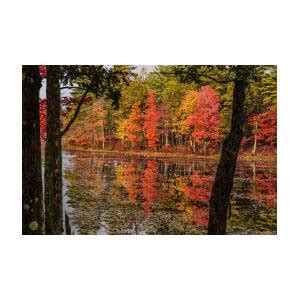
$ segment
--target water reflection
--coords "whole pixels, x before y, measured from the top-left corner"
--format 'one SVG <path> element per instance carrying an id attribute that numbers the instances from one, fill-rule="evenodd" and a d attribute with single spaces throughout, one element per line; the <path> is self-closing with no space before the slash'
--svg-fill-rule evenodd
<path id="1" fill-rule="evenodd" d="M 209 200 L 217 164 L 215 161 L 202 160 L 146 159 L 141 157 L 115 156 L 84 152 L 64 152 L 64 160 L 72 160 L 72 164 L 65 169 L 65 179 L 68 184 L 65 205 L 72 233 L 77 234 L 205 234 L 207 229 L 209 212 Z M 268 163 L 239 163 L 237 169 L 232 195 L 231 215 L 227 222 L 227 234 L 276 234 L 276 165 Z M 72 157 L 68 158 L 71 153 Z"/>

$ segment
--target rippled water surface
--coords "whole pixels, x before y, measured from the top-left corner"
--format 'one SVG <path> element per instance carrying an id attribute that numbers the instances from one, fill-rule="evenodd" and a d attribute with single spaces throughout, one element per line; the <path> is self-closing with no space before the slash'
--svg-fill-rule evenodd
<path id="1" fill-rule="evenodd" d="M 66 229 L 73 234 L 205 234 L 207 229 L 209 207 L 208 203 L 218 161 L 195 159 L 147 159 L 143 157 L 136 156 L 116 155 L 77 151 L 68 151 L 63 153 L 64 177 L 64 204 Z M 276 234 L 277 227 L 276 198 L 276 164 L 268 162 L 239 162 L 237 168 L 231 199 L 231 210 L 227 223 L 227 234 Z"/>

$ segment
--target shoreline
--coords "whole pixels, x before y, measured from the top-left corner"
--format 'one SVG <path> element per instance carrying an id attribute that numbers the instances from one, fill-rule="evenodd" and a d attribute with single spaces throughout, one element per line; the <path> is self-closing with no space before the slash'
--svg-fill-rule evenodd
<path id="1" fill-rule="evenodd" d="M 68 151 L 78 151 L 93 152 L 107 154 L 114 154 L 134 156 L 141 156 L 149 158 L 176 158 L 197 159 L 220 160 L 220 154 L 210 155 L 206 156 L 198 154 L 190 153 L 166 152 L 159 152 L 139 151 L 135 150 L 123 151 L 116 150 L 98 149 L 79 147 L 80 146 L 73 147 L 67 146 L 63 146 L 61 150 Z M 249 154 L 247 155 L 243 155 L 238 157 L 238 161 L 263 161 L 276 162 L 277 160 L 277 155 L 259 156 L 261 155 L 253 156 Z"/>

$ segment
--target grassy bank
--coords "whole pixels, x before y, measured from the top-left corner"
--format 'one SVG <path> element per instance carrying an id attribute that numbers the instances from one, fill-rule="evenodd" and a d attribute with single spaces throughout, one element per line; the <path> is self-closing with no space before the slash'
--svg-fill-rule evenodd
<path id="1" fill-rule="evenodd" d="M 193 153 L 187 153 L 165 152 L 157 152 L 132 150 L 124 151 L 101 149 L 88 148 L 77 146 L 64 145 L 62 150 L 71 151 L 84 151 L 100 153 L 114 154 L 123 155 L 135 155 L 152 158 L 173 158 L 200 159 L 204 159 L 219 160 L 220 156 L 219 154 L 205 156 Z M 272 155 L 264 156 L 260 155 L 254 156 L 249 154 L 247 155 L 240 155 L 238 160 L 247 161 L 276 161 L 276 155 Z"/>

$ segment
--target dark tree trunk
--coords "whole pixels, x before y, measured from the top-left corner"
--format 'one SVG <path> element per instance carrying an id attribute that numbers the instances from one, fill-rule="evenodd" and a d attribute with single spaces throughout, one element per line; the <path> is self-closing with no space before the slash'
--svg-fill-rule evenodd
<path id="1" fill-rule="evenodd" d="M 39 92 L 41 85 L 41 80 L 39 73 L 38 66 L 23 66 L 22 73 L 22 234 L 44 234 L 42 184 L 41 159 L 40 127 L 39 116 Z"/>
<path id="2" fill-rule="evenodd" d="M 233 182 L 237 158 L 240 146 L 243 136 L 243 129 L 245 121 L 244 104 L 251 74 L 253 67 L 251 66 L 238 66 L 235 81 L 233 95 L 233 104 L 232 113 L 231 128 L 223 143 L 221 156 L 212 190 L 210 201 L 210 206 L 208 230 L 208 234 L 226 234 L 226 227 L 228 210 L 230 199 L 230 194 L 233 186 Z"/>
<path id="3" fill-rule="evenodd" d="M 60 119 L 60 96 L 59 73 L 59 68 L 56 66 L 48 66 L 47 85 L 46 91 L 47 101 L 47 134 L 45 150 L 45 222 L 46 234 L 61 234 L 63 231 L 62 198 L 62 165 L 61 142 Z"/>

